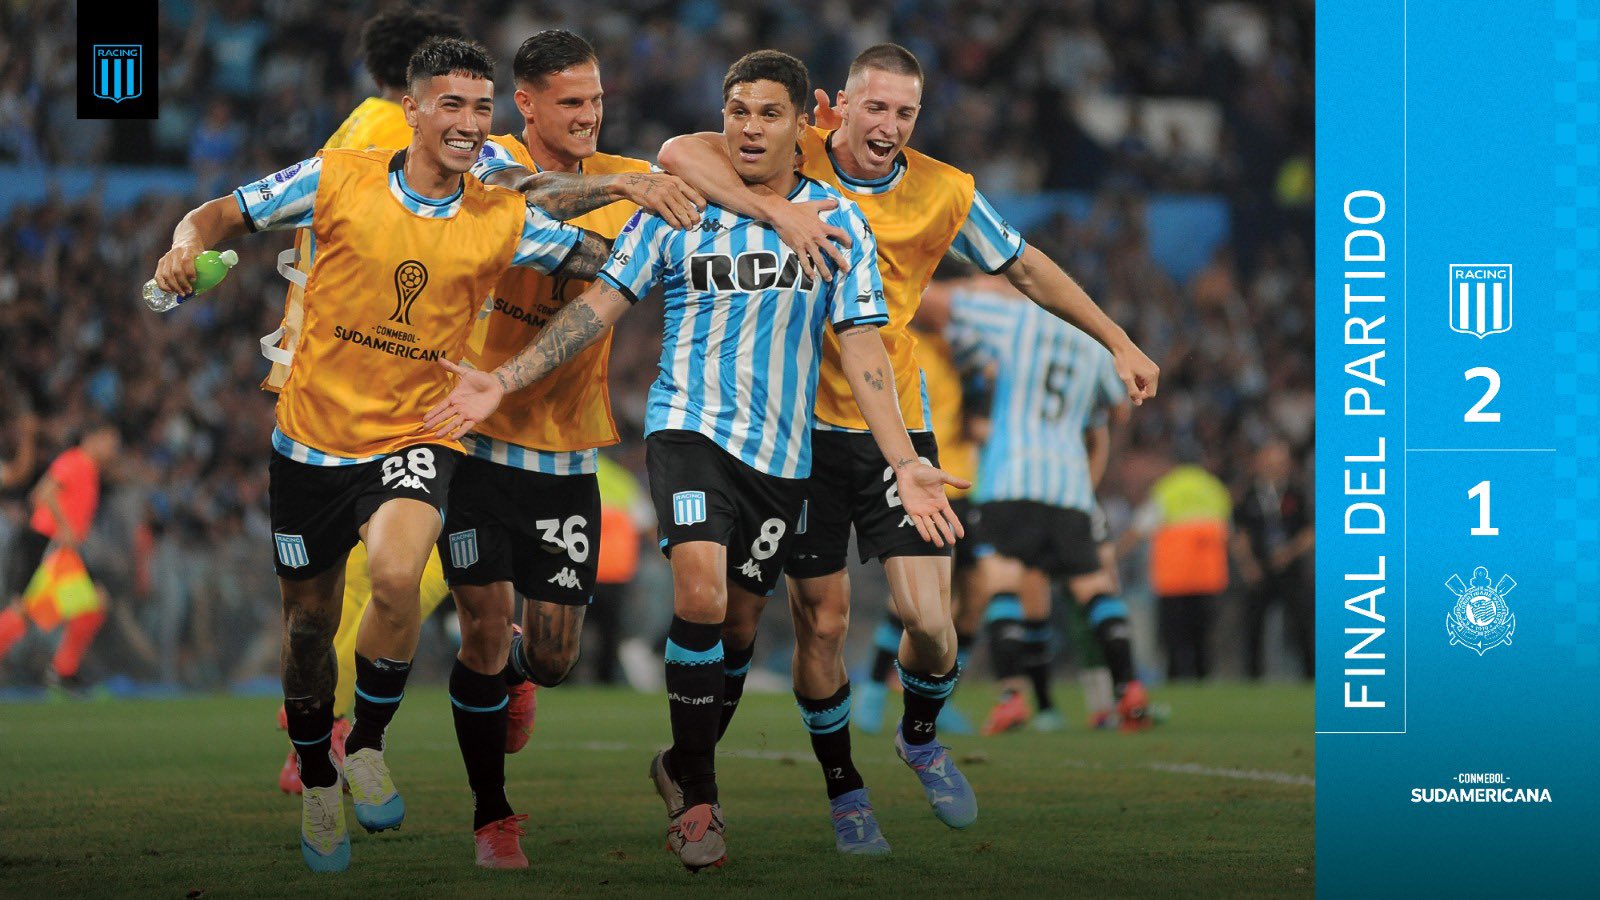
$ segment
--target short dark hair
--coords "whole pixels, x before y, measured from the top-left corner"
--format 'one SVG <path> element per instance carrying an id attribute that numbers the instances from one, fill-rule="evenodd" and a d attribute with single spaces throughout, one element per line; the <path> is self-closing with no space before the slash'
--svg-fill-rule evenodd
<path id="1" fill-rule="evenodd" d="M 923 71 L 917 58 L 910 50 L 898 44 L 886 42 L 874 45 L 861 52 L 852 62 L 848 70 L 847 81 L 856 77 L 864 69 L 875 69 L 889 73 L 914 77 L 920 82 L 925 82 Z"/>
<path id="2" fill-rule="evenodd" d="M 803 110 L 810 91 L 808 70 L 803 62 L 794 56 L 775 50 L 759 50 L 747 54 L 732 64 L 728 70 L 723 83 L 724 101 L 728 98 L 733 86 L 738 84 L 766 80 L 775 82 L 784 86 L 798 111 Z"/>
<path id="3" fill-rule="evenodd" d="M 443 75 L 460 74 L 492 81 L 495 63 L 487 49 L 477 42 L 454 38 L 442 38 L 434 37 L 424 42 L 411 57 L 407 71 L 407 84 L 413 88 L 421 81 Z"/>
<path id="4" fill-rule="evenodd" d="M 588 41 L 573 32 L 559 29 L 550 29 L 536 33 L 525 40 L 518 49 L 513 64 L 513 74 L 516 79 L 540 85 L 546 77 L 577 65 L 597 60 L 597 54 Z"/>
<path id="5" fill-rule="evenodd" d="M 407 84 L 407 69 L 411 56 L 428 38 L 436 36 L 462 38 L 468 37 L 466 23 L 457 16 L 429 9 L 422 9 L 406 6 L 397 6 L 381 12 L 366 22 L 361 33 L 360 50 L 368 74 L 382 88 L 404 88 Z"/>

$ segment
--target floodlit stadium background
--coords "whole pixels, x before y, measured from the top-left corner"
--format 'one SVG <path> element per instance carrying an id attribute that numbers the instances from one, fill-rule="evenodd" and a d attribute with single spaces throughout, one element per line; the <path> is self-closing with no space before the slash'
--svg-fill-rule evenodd
<path id="1" fill-rule="evenodd" d="M 1293 447 L 1297 480 L 1309 486 L 1313 419 L 1310 224 L 1312 172 L 1312 3 L 972 0 L 795 3 L 782 0 L 571 3 L 473 1 L 450 4 L 499 58 L 496 133 L 522 129 L 510 96 L 510 59 L 522 39 L 544 27 L 571 27 L 597 46 L 607 100 L 600 149 L 650 159 L 666 137 L 717 127 L 721 74 L 739 54 L 770 45 L 804 58 L 816 85 L 837 90 L 856 51 L 890 38 L 912 48 L 930 74 L 913 146 L 970 171 L 1004 216 L 1075 277 L 1163 368 L 1160 396 L 1118 433 L 1102 496 L 1115 531 L 1125 526 L 1154 479 L 1175 459 L 1198 459 L 1242 497 L 1255 448 L 1277 436 Z M 279 617 L 265 500 L 273 399 L 256 388 L 266 367 L 255 342 L 277 326 L 285 284 L 271 265 L 287 236 L 238 241 L 242 264 L 217 292 L 164 317 L 146 311 L 137 296 L 185 209 L 310 155 L 371 87 L 355 53 L 360 25 L 380 4 L 284 0 L 164 1 L 160 56 L 161 119 L 149 123 L 76 120 L 73 2 L 0 4 L 0 458 L 12 460 L 32 415 L 38 423 L 38 467 L 0 497 L 0 550 L 26 521 L 26 490 L 93 409 L 113 418 L 133 437 L 113 470 L 85 561 L 110 592 L 112 615 L 84 665 L 86 679 L 120 689 L 243 687 L 276 692 Z M 619 327 L 611 383 L 623 444 L 609 452 L 643 479 L 641 424 L 658 348 L 658 308 L 646 302 Z M 648 551 L 624 620 L 645 647 L 656 644 L 670 610 L 665 567 Z M 1142 669 L 1159 681 L 1160 661 L 1142 558 L 1123 563 Z M 1225 596 L 1212 637 L 1220 678 L 1244 672 L 1242 591 Z M 27 696 L 40 684 L 49 642 L 34 636 L 0 665 L 0 695 Z M 851 665 L 863 663 L 884 592 L 878 568 L 857 572 Z M 771 605 L 756 658 L 781 687 L 789 658 L 785 604 Z M 451 654 L 445 614 L 424 628 L 418 677 L 442 678 Z M 1279 625 L 1281 606 L 1268 619 L 1268 673 L 1292 678 L 1300 669 Z"/>

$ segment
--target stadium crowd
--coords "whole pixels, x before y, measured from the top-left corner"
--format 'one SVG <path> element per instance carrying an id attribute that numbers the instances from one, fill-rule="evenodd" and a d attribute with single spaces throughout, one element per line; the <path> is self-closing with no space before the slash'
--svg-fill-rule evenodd
<path id="1" fill-rule="evenodd" d="M 836 0 L 813 7 L 775 0 L 569 4 L 476 0 L 457 9 L 504 61 L 528 33 L 563 26 L 587 35 L 599 50 L 607 100 L 601 148 L 651 159 L 664 138 L 712 123 L 722 72 L 736 56 L 761 46 L 782 47 L 806 60 L 818 85 L 842 86 L 844 68 L 858 49 L 888 38 L 907 44 L 933 73 L 913 144 L 972 171 L 991 198 L 1073 189 L 1093 196 L 1087 216 L 1055 215 L 1026 237 L 1065 267 L 1164 369 L 1160 395 L 1119 434 L 1102 494 L 1115 527 L 1126 526 L 1154 480 L 1177 459 L 1199 461 L 1242 498 L 1249 489 L 1257 449 L 1280 439 L 1292 450 L 1292 480 L 1309 489 L 1314 405 L 1310 206 L 1311 3 L 907 0 L 887 5 Z M 189 166 L 199 177 L 195 196 L 150 195 L 123 209 L 107 209 L 96 197 L 13 204 L 0 227 L 0 460 L 25 463 L 0 492 L 0 545 L 25 521 L 27 487 L 90 420 L 110 419 L 123 430 L 123 456 L 107 471 L 108 495 L 84 561 L 111 594 L 111 619 L 89 669 L 202 687 L 275 672 L 278 611 L 265 551 L 268 436 L 274 421 L 256 338 L 277 328 L 285 283 L 273 271 L 274 240 L 241 243 L 241 264 L 217 294 L 163 317 L 149 313 L 136 295 L 188 206 L 308 155 L 372 87 L 355 56 L 355 33 L 376 4 L 272 0 L 162 3 L 161 118 L 153 122 L 78 121 L 73 114 L 73 3 L 0 4 L 0 162 L 69 167 L 158 163 Z M 1153 257 L 1143 225 L 1146 199 L 1161 192 L 1219 195 L 1230 210 L 1232 237 L 1195 276 L 1178 281 Z M 644 398 L 654 374 L 660 310 L 646 303 L 619 327 L 611 381 L 623 441 L 612 457 L 642 474 Z M 1220 113 L 1213 147 L 1199 152 L 1175 122 L 1165 132 L 1144 121 L 1145 98 L 1186 98 Z M 1217 629 L 1225 673 L 1244 671 L 1240 602 L 1231 604 Z M 1120 137 L 1095 131 L 1093 103 L 1107 98 L 1125 104 Z M 518 130 L 508 88 L 497 104 L 496 131 Z M 0 684 L 32 680 L 15 662 Z"/>

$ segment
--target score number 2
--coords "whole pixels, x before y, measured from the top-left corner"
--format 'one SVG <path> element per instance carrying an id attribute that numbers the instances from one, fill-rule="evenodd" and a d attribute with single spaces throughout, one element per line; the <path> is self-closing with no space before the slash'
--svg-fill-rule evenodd
<path id="1" fill-rule="evenodd" d="M 1464 377 L 1469 381 L 1480 377 L 1488 382 L 1485 394 L 1462 416 L 1465 423 L 1499 423 L 1500 412 L 1486 412 L 1485 408 L 1493 401 L 1500 388 L 1500 375 L 1495 369 L 1480 366 L 1466 370 Z M 1479 513 L 1478 525 L 1470 530 L 1471 536 L 1495 536 L 1499 534 L 1498 528 L 1491 525 L 1490 513 L 1491 503 L 1491 483 L 1484 479 L 1467 492 L 1468 499 L 1478 499 Z"/>

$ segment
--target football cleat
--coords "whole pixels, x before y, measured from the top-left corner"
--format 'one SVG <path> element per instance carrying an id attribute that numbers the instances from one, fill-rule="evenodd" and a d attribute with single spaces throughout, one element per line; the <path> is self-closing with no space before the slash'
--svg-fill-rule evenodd
<path id="1" fill-rule="evenodd" d="M 851 720 L 856 729 L 866 734 L 877 734 L 881 732 L 888 691 L 888 684 L 868 679 L 853 687 Z"/>
<path id="2" fill-rule="evenodd" d="M 1030 724 L 1033 730 L 1046 733 L 1052 733 L 1062 731 L 1066 727 L 1065 719 L 1057 709 L 1042 710 L 1034 716 Z"/>
<path id="3" fill-rule="evenodd" d="M 990 736 L 1020 728 L 1028 723 L 1030 712 L 1026 702 L 1019 692 L 1009 690 L 991 711 L 982 729 L 982 735 Z"/>
<path id="4" fill-rule="evenodd" d="M 665 760 L 668 750 L 661 750 L 653 758 L 650 767 L 650 777 L 658 794 L 664 802 L 668 817 L 674 816 L 683 810 L 685 801 L 682 789 L 667 771 Z"/>
<path id="5" fill-rule="evenodd" d="M 519 684 L 508 687 L 507 723 L 505 750 L 506 754 L 515 754 L 525 747 L 531 737 L 534 727 L 538 685 L 530 680 L 525 680 Z M 514 637 L 519 637 L 523 634 L 520 625 L 512 624 Z"/>
<path id="6" fill-rule="evenodd" d="M 1127 732 L 1142 730 L 1154 725 L 1154 720 L 1150 714 L 1148 696 L 1140 681 L 1133 681 L 1128 683 L 1117 707 L 1121 730 Z"/>
<path id="7" fill-rule="evenodd" d="M 286 794 L 302 794 L 303 787 L 299 772 L 298 755 L 295 747 L 291 744 L 288 754 L 278 775 L 278 785 L 281 791 Z"/>
<path id="8" fill-rule="evenodd" d="M 667 832 L 667 849 L 678 856 L 685 868 L 694 873 L 711 866 L 721 867 L 727 859 L 724 825 L 719 805 L 703 803 L 680 811 L 673 816 Z"/>
<path id="9" fill-rule="evenodd" d="M 875 856 L 888 854 L 892 851 L 877 822 L 865 788 L 851 791 L 832 799 L 830 803 L 836 839 L 836 849 L 842 854 Z"/>
<path id="10" fill-rule="evenodd" d="M 896 728 L 895 748 L 898 755 L 919 777 L 930 805 L 941 822 L 952 828 L 966 828 L 976 821 L 978 810 L 974 792 L 965 777 L 957 768 L 944 747 L 936 740 L 920 745 L 909 745 L 904 741 L 902 728 Z"/>
<path id="11" fill-rule="evenodd" d="M 476 855 L 476 866 L 492 869 L 524 869 L 529 867 L 529 862 L 520 845 L 519 838 L 527 834 L 520 823 L 528 819 L 527 814 L 509 816 L 489 823 L 475 831 Z"/>
<path id="12" fill-rule="evenodd" d="M 302 797 L 301 849 L 304 861 L 311 871 L 321 873 L 346 871 L 350 861 L 350 841 L 345 821 L 341 785 L 337 780 L 332 786 L 303 789 Z"/>
<path id="13" fill-rule="evenodd" d="M 936 726 L 939 732 L 957 735 L 971 735 L 975 732 L 973 725 L 961 711 L 952 704 L 947 701 L 941 709 L 936 720 Z"/>
<path id="14" fill-rule="evenodd" d="M 403 799 L 395 787 L 380 749 L 364 748 L 348 756 L 344 764 L 345 776 L 349 784 L 357 820 L 369 833 L 399 828 L 404 820 L 405 808 Z"/>

